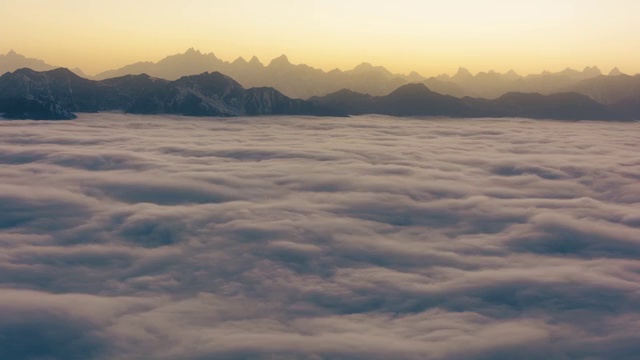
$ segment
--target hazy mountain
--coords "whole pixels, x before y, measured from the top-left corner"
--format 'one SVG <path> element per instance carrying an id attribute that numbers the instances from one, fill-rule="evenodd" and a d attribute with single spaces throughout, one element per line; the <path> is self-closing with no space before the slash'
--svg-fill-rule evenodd
<path id="1" fill-rule="evenodd" d="M 20 69 L 27 68 L 37 71 L 46 71 L 55 69 L 59 67 L 45 63 L 43 60 L 32 58 L 28 58 L 23 55 L 19 54 L 12 50 L 11 50 L 5 55 L 0 54 L 0 75 Z M 80 76 L 86 77 L 84 73 L 78 68 L 71 70 Z"/>
<path id="2" fill-rule="evenodd" d="M 569 91 L 583 81 L 603 76 L 598 67 L 587 67 L 581 71 L 569 68 L 555 73 L 546 71 L 539 74 L 521 76 L 513 70 L 503 74 L 492 70 L 474 74 L 462 66 L 454 76 L 444 75 L 426 78 L 415 72 L 405 75 L 393 73 L 381 66 L 376 66 L 365 62 L 348 71 L 336 69 L 328 72 L 303 64 L 292 64 L 284 54 L 265 65 L 255 56 L 248 61 L 241 57 L 231 62 L 221 60 L 212 53 L 206 54 L 192 48 L 183 53 L 169 56 L 157 62 L 140 62 L 96 75 L 97 80 L 131 75 L 148 74 L 149 76 L 168 80 L 176 80 L 184 76 L 201 74 L 207 72 L 220 72 L 236 80 L 245 88 L 258 87 L 272 87 L 290 97 L 303 99 L 330 94 L 343 89 L 376 96 L 386 95 L 403 85 L 414 83 L 423 83 L 434 92 L 457 97 L 474 97 L 495 99 L 509 92 L 516 92 L 550 94 Z M 12 51 L 5 55 L 0 55 L 0 72 L 26 67 L 41 71 L 55 68 L 38 59 L 29 59 Z M 587 95 L 599 101 L 606 97 L 597 95 L 591 91 L 581 90 L 579 92 Z M 616 67 L 608 75 L 612 77 L 623 75 Z M 75 73 L 86 78 L 80 69 L 73 69 Z M 617 95 L 615 100 L 622 100 Z"/>
<path id="3" fill-rule="evenodd" d="M 435 92 L 456 97 L 468 96 L 495 99 L 509 92 L 517 92 L 551 94 L 559 92 L 582 81 L 602 76 L 600 69 L 596 67 L 587 67 L 581 71 L 569 68 L 555 73 L 546 71 L 539 74 L 520 76 L 513 69 L 503 74 L 492 70 L 474 74 L 462 66 L 454 76 L 442 75 L 436 77 L 426 78 L 415 72 L 405 75 L 393 73 L 381 66 L 376 66 L 365 62 L 348 71 L 334 70 L 326 72 L 303 64 L 292 64 L 285 55 L 275 58 L 266 66 L 255 57 L 248 61 L 240 57 L 231 63 L 219 59 L 212 53 L 204 54 L 192 48 L 183 54 L 169 56 L 156 63 L 148 62 L 141 62 L 96 75 L 97 79 L 144 73 L 160 78 L 174 80 L 182 76 L 218 71 L 233 78 L 245 87 L 272 87 L 293 98 L 306 98 L 330 94 L 343 89 L 376 96 L 386 95 L 401 86 L 412 83 L 422 83 Z M 612 76 L 620 73 L 614 69 Z"/>
<path id="4" fill-rule="evenodd" d="M 616 76 L 623 75 L 623 73 L 618 69 L 620 68 L 616 67 L 609 72 L 608 76 Z"/>
<path id="5" fill-rule="evenodd" d="M 97 74 L 94 78 L 99 80 L 129 75 L 147 74 L 151 76 L 169 80 L 175 80 L 183 76 L 200 74 L 206 72 L 213 72 L 221 68 L 224 62 L 211 53 L 204 54 L 192 48 L 183 54 L 173 55 L 167 57 L 156 63 L 150 62 L 140 62 L 125 66 L 119 69 L 108 71 Z"/>
<path id="6" fill-rule="evenodd" d="M 480 72 L 474 76 L 466 68 L 460 68 L 456 74 L 451 77 L 449 81 L 467 90 L 466 96 L 478 96 L 486 98 L 494 98 L 512 90 L 516 80 L 521 78 L 513 70 L 506 74 L 501 74 L 494 71 L 484 72 Z"/>
<path id="7" fill-rule="evenodd" d="M 596 67 L 587 67 L 583 71 L 579 71 L 568 68 L 562 71 L 554 73 L 546 71 L 540 74 L 533 74 L 522 77 L 513 70 L 503 74 L 494 71 L 482 72 L 474 75 L 465 68 L 460 68 L 454 76 L 442 75 L 436 78 L 443 82 L 450 82 L 460 86 L 460 88 L 468 92 L 464 95 L 493 99 L 497 98 L 509 92 L 517 92 L 551 94 L 558 92 L 567 87 L 587 79 L 598 77 L 602 75 L 601 71 Z"/>
<path id="8" fill-rule="evenodd" d="M 611 108 L 597 102 L 584 95 L 573 93 L 566 93 L 550 95 L 543 95 L 535 93 L 508 93 L 494 100 L 466 97 L 461 99 L 436 93 L 427 88 L 424 84 L 410 84 L 401 87 L 387 96 L 372 96 L 360 94 L 345 90 L 322 97 L 316 97 L 309 100 L 313 102 L 336 110 L 354 115 L 365 114 L 378 114 L 398 116 L 440 116 L 463 117 L 522 117 L 543 119 L 578 120 L 582 119 L 615 120 L 627 119 L 628 117 Z"/>
<path id="9" fill-rule="evenodd" d="M 272 87 L 290 97 L 305 99 L 314 96 L 325 95 L 345 88 L 354 91 L 376 95 L 384 95 L 409 82 L 423 82 L 440 92 L 457 96 L 467 96 L 470 92 L 453 83 L 446 83 L 434 78 L 427 79 L 415 72 L 408 75 L 393 74 L 384 67 L 363 63 L 348 71 L 334 70 L 326 72 L 303 64 L 292 64 L 285 55 L 275 58 L 266 66 L 255 57 L 248 61 L 240 57 L 232 62 L 221 61 L 212 53 L 204 54 L 192 48 L 183 54 L 172 55 L 156 63 L 148 62 L 135 63 L 116 70 L 109 71 L 96 75 L 95 79 L 103 79 L 133 74 L 133 75 L 145 73 L 151 76 L 171 80 L 175 80 L 182 76 L 218 71 L 233 78 L 245 87 Z"/>
<path id="10" fill-rule="evenodd" d="M 85 79 L 66 69 L 59 69 L 43 72 L 38 72 L 28 69 L 21 69 L 11 73 L 7 73 L 0 77 L 0 111 L 6 118 L 67 119 L 74 117 L 73 112 L 89 112 L 117 110 L 142 114 L 175 114 L 191 116 L 292 115 L 342 115 L 334 111 L 329 112 L 307 101 L 291 99 L 271 88 L 258 88 L 246 89 L 232 79 L 219 73 L 205 73 L 198 75 L 186 76 L 174 81 L 165 80 L 151 77 L 147 75 L 129 75 L 118 78 L 96 81 Z"/>
<path id="11" fill-rule="evenodd" d="M 574 91 L 586 95 L 595 100 L 601 103 L 610 105 L 625 101 L 635 100 L 640 99 L 640 75 L 632 76 L 622 74 L 615 76 L 601 76 L 583 81 L 566 88 L 567 91 Z"/>
<path id="12" fill-rule="evenodd" d="M 37 71 L 44 71 L 51 70 L 55 68 L 54 66 L 48 64 L 41 60 L 32 58 L 28 58 L 15 52 L 12 50 L 4 55 L 0 54 L 0 75 L 8 72 L 12 72 L 18 69 L 23 68 L 29 68 L 33 69 Z"/>

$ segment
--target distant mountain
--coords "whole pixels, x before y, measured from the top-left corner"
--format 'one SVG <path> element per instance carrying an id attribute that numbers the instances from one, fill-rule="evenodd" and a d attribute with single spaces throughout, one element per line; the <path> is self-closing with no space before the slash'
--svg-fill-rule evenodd
<path id="1" fill-rule="evenodd" d="M 619 76 L 624 74 L 618 69 L 620 68 L 616 67 L 609 72 L 608 76 Z"/>
<path id="2" fill-rule="evenodd" d="M 583 71 L 579 71 L 569 68 L 556 73 L 549 72 L 545 72 L 535 75 L 529 75 L 521 79 L 517 80 L 515 84 L 511 87 L 511 91 L 526 92 L 536 92 L 544 94 L 551 94 L 563 91 L 570 86 L 576 84 L 581 81 L 597 77 L 602 76 L 601 71 L 595 66 L 593 67 L 586 67 Z"/>
<path id="3" fill-rule="evenodd" d="M 401 87 L 387 96 L 374 96 L 359 94 L 351 91 L 345 90 L 322 97 L 314 97 L 309 100 L 320 105 L 353 115 L 368 114 L 379 114 L 397 116 L 437 116 L 460 117 L 524 117 L 538 119 L 580 120 L 621 120 L 630 119 L 629 115 L 620 113 L 617 109 L 608 107 L 593 100 L 586 96 L 575 93 L 566 93 L 550 95 L 543 95 L 535 93 L 508 93 L 494 100 L 466 97 L 461 99 L 436 93 L 427 88 L 424 84 L 410 84 Z"/>
<path id="4" fill-rule="evenodd" d="M 198 74 L 205 72 L 220 72 L 235 79 L 245 87 L 273 87 L 289 97 L 305 99 L 314 96 L 322 96 L 345 88 L 354 91 L 375 95 L 384 95 L 409 82 L 423 82 L 440 92 L 457 96 L 469 95 L 468 91 L 453 83 L 446 83 L 434 78 L 427 79 L 414 72 L 408 75 L 393 74 L 384 67 L 363 63 L 348 71 L 334 70 L 326 72 L 303 64 L 295 65 L 284 55 L 274 59 L 266 66 L 255 57 L 248 61 L 240 57 L 232 62 L 221 61 L 213 53 L 205 54 L 192 48 L 184 53 L 170 56 L 156 63 L 148 62 L 135 63 L 116 70 L 109 71 L 96 75 L 95 79 L 103 79 L 128 75 L 135 75 L 145 73 L 151 76 L 170 80 L 174 80 L 184 76 Z"/>
<path id="5" fill-rule="evenodd" d="M 55 68 L 54 66 L 48 64 L 41 60 L 32 58 L 28 58 L 22 55 L 18 54 L 11 49 L 7 54 L 4 55 L 0 54 L 0 75 L 8 72 L 12 72 L 18 69 L 23 68 L 29 68 L 33 69 L 37 71 L 44 71 L 51 70 Z"/>
<path id="6" fill-rule="evenodd" d="M 58 66 L 53 66 L 44 62 L 45 61 L 33 58 L 28 58 L 22 55 L 18 54 L 15 51 L 11 50 L 5 55 L 0 54 L 0 75 L 23 68 L 28 68 L 37 71 L 46 71 L 55 69 Z M 77 68 L 72 70 L 76 74 L 86 77 L 80 69 Z"/>
<path id="7" fill-rule="evenodd" d="M 404 85 L 415 83 L 422 83 L 436 93 L 458 97 L 473 97 L 491 99 L 496 99 L 509 92 L 538 93 L 548 95 L 561 92 L 570 92 L 582 82 L 604 76 L 598 67 L 587 67 L 580 71 L 569 68 L 558 72 L 545 72 L 523 76 L 511 70 L 506 73 L 500 73 L 493 70 L 474 74 L 462 66 L 454 76 L 444 75 L 426 78 L 414 71 L 407 75 L 393 73 L 383 67 L 367 63 L 362 63 L 351 70 L 344 71 L 336 69 L 327 72 L 304 64 L 292 64 L 284 54 L 265 65 L 255 56 L 248 61 L 241 57 L 231 62 L 221 60 L 212 53 L 206 54 L 192 48 L 183 53 L 169 56 L 157 62 L 140 62 L 96 75 L 94 79 L 101 80 L 129 75 L 147 74 L 152 77 L 174 81 L 184 76 L 218 72 L 237 80 L 244 88 L 261 87 L 272 87 L 289 97 L 303 99 L 331 94 L 343 89 L 375 96 L 383 96 Z M 40 71 L 51 70 L 55 67 L 36 59 L 30 59 L 11 51 L 5 55 L 0 55 L 0 74 L 25 67 Z M 596 90 L 576 89 L 577 92 L 585 94 L 598 101 L 612 102 L 604 95 L 598 95 Z M 615 67 L 607 76 L 616 77 L 624 75 Z M 80 69 L 74 69 L 73 72 L 82 77 L 87 78 Z M 612 96 L 617 100 L 623 100 L 618 96 Z"/>
<path id="8" fill-rule="evenodd" d="M 426 78 L 415 72 L 406 75 L 393 73 L 381 66 L 376 66 L 365 62 L 348 71 L 344 71 L 337 69 L 326 72 L 303 64 L 292 64 L 285 55 L 272 60 L 267 66 L 254 57 L 249 61 L 239 58 L 232 62 L 223 61 L 211 53 L 205 54 L 192 48 L 182 54 L 169 56 L 156 63 L 150 62 L 140 62 L 118 69 L 98 74 L 95 79 L 100 79 L 145 73 L 151 76 L 170 80 L 174 80 L 184 76 L 198 74 L 205 72 L 220 72 L 235 79 L 245 87 L 273 87 L 289 97 L 305 99 L 316 96 L 322 96 L 346 89 L 359 93 L 380 96 L 388 94 L 401 86 L 413 83 L 423 83 L 434 92 L 457 97 L 476 97 L 494 99 L 511 92 L 551 94 L 560 92 L 582 81 L 599 77 L 603 75 L 598 67 L 587 67 L 580 71 L 569 68 L 559 72 L 546 72 L 524 76 L 519 75 L 513 69 L 503 74 L 492 70 L 474 74 L 462 66 L 454 76 L 442 75 L 436 77 Z M 621 75 L 618 69 L 614 69 L 609 76 Z"/>
<path id="9" fill-rule="evenodd" d="M 587 67 L 583 71 L 579 71 L 568 68 L 560 72 L 555 73 L 549 72 L 544 72 L 540 74 L 534 74 L 523 77 L 512 70 L 504 74 L 493 71 L 483 72 L 474 75 L 465 68 L 460 68 L 454 76 L 442 75 L 436 78 L 443 82 L 449 82 L 458 85 L 462 89 L 467 91 L 466 96 L 475 96 L 490 99 L 494 99 L 510 92 L 517 92 L 551 94 L 556 93 L 567 87 L 584 80 L 594 78 L 602 75 L 601 71 L 596 67 Z"/>
<path id="10" fill-rule="evenodd" d="M 601 103 L 609 105 L 629 100 L 640 99 L 640 75 L 632 76 L 622 74 L 615 76 L 601 76 L 579 82 L 566 88 L 566 90 L 580 93 L 586 95 L 595 100 Z"/>
<path id="11" fill-rule="evenodd" d="M 567 91 L 571 91 L 583 94 L 600 103 L 605 104 L 620 111 L 636 118 L 640 118 L 640 75 L 631 76 L 622 74 L 615 76 L 602 76 L 582 81 L 572 86 L 566 88 Z"/>
<path id="12" fill-rule="evenodd" d="M 81 78 L 69 70 L 62 68 L 43 72 L 39 72 L 28 69 L 20 69 L 12 73 L 7 73 L 0 77 L 0 111 L 5 118 L 48 119 L 69 119 L 74 118 L 73 112 L 121 111 L 140 114 L 175 114 L 191 116 L 240 116 L 263 115 L 342 115 L 341 113 L 324 109 L 320 106 L 303 100 L 291 99 L 271 88 L 258 88 L 246 89 L 232 79 L 219 73 L 205 73 L 198 75 L 186 76 L 174 81 L 165 80 L 151 77 L 147 75 L 129 75 L 118 78 L 96 81 Z"/>

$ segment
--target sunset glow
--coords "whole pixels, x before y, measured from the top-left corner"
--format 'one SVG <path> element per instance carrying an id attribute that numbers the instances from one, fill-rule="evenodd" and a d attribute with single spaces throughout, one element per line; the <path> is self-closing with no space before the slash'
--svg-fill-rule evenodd
<path id="1" fill-rule="evenodd" d="M 256 55 L 265 63 L 284 53 L 295 63 L 304 63 L 327 70 L 335 68 L 350 68 L 364 61 L 386 66 L 394 72 L 418 71 L 425 75 L 454 72 L 458 66 L 465 66 L 473 72 L 489 70 L 506 71 L 512 68 L 522 73 L 597 65 L 605 72 L 616 66 L 626 73 L 640 72 L 640 47 L 638 43 L 640 2 L 632 0 L 606 1 L 602 0 L 524 1 L 490 0 L 486 1 L 464 0 L 440 1 L 408 0 L 377 2 L 358 0 L 341 1 L 335 0 L 316 1 L 280 0 L 270 1 L 142 0 L 135 1 L 59 0 L 53 6 L 49 0 L 2 0 L 0 6 L 0 54 L 11 49 L 31 57 L 40 58 L 58 66 L 79 67 L 91 74 L 139 61 L 156 61 L 167 55 L 182 52 L 191 46 L 231 62 L 240 55 L 246 58 Z"/>

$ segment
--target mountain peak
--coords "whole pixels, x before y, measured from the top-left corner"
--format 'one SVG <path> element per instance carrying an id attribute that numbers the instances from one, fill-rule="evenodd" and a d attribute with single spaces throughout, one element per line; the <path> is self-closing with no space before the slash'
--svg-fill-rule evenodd
<path id="1" fill-rule="evenodd" d="M 190 47 L 185 53 L 185 55 L 202 55 L 202 53 L 198 50 L 194 49 L 196 48 Z"/>
<path id="2" fill-rule="evenodd" d="M 26 57 L 17 53 L 13 50 L 10 50 L 5 56 L 6 58 L 11 59 L 15 61 L 19 60 L 23 60 L 27 58 Z"/>
<path id="3" fill-rule="evenodd" d="M 417 72 L 416 71 L 412 71 L 409 75 L 406 76 L 406 79 L 409 79 L 409 81 L 414 82 L 421 81 L 419 80 L 424 80 L 425 78 Z"/>
<path id="4" fill-rule="evenodd" d="M 508 72 L 503 75 L 503 79 L 505 79 L 508 81 L 514 81 L 520 78 L 520 76 L 515 70 L 511 69 Z"/>
<path id="5" fill-rule="evenodd" d="M 80 79 L 82 78 L 69 69 L 64 67 L 60 67 L 55 69 L 43 72 L 42 73 L 58 78 Z"/>
<path id="6" fill-rule="evenodd" d="M 257 56 L 254 55 L 250 60 L 248 64 L 257 65 L 263 66 L 263 65 L 260 61 Z"/>
<path id="7" fill-rule="evenodd" d="M 454 75 L 452 79 L 457 80 L 464 80 L 473 78 L 473 76 L 470 71 L 463 67 L 459 67 L 458 72 Z"/>
<path id="8" fill-rule="evenodd" d="M 283 55 L 280 56 L 276 58 L 271 61 L 270 66 L 274 65 L 278 66 L 287 65 L 291 65 L 287 56 L 283 54 Z"/>
<path id="9" fill-rule="evenodd" d="M 242 64 L 247 64 L 247 61 L 241 56 L 239 57 L 235 60 L 231 63 L 235 65 Z"/>
<path id="10" fill-rule="evenodd" d="M 370 71 L 374 69 L 374 67 L 371 63 L 365 62 L 363 62 L 355 67 L 353 70 L 357 72 L 359 72 Z"/>
<path id="11" fill-rule="evenodd" d="M 587 66 L 583 71 L 583 74 L 598 76 L 602 75 L 602 73 L 598 67 L 596 66 L 591 67 Z"/>
<path id="12" fill-rule="evenodd" d="M 423 83 L 411 83 L 402 86 L 392 92 L 389 96 L 410 96 L 424 94 L 429 94 L 433 92 Z"/>
<path id="13" fill-rule="evenodd" d="M 608 75 L 611 76 L 616 76 L 623 75 L 623 73 L 618 69 L 620 68 L 616 67 L 610 71 Z"/>

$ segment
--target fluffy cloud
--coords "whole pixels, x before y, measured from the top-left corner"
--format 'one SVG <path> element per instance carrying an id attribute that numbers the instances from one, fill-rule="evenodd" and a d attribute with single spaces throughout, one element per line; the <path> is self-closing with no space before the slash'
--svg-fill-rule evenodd
<path id="1" fill-rule="evenodd" d="M 568 123 L 521 120 L 398 119 L 374 116 L 347 119 L 311 118 L 196 119 L 99 114 L 67 122 L 0 122 L 0 359 L 208 359 L 213 358 L 310 359 L 636 359 L 640 349 L 640 163 L 637 159 L 639 127 L 631 123 L 578 122 Z"/>

